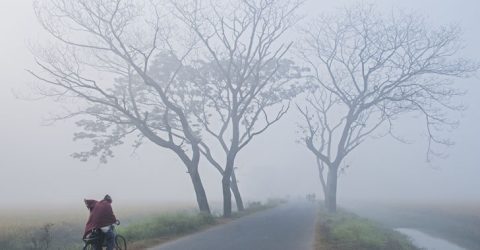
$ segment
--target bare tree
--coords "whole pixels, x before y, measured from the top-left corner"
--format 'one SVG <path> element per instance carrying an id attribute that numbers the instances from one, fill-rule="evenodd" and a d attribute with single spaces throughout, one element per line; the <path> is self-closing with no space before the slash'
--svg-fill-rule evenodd
<path id="1" fill-rule="evenodd" d="M 453 78 L 466 77 L 479 68 L 476 64 L 455 56 L 461 48 L 459 27 L 455 26 L 429 27 L 421 16 L 404 14 L 385 16 L 378 13 L 372 5 L 358 5 L 344 10 L 334 16 L 321 16 L 304 30 L 304 41 L 299 49 L 301 56 L 312 70 L 309 79 L 313 86 L 311 94 L 307 95 L 305 104 L 296 105 L 305 119 L 300 127 L 302 132 L 301 140 L 316 157 L 320 177 L 324 190 L 327 209 L 332 212 L 336 211 L 337 178 L 346 157 L 375 132 L 385 131 L 397 138 L 392 132 L 392 125 L 398 117 L 407 113 L 418 113 L 424 118 L 428 139 L 427 157 L 438 154 L 433 150 L 435 145 L 451 145 L 450 141 L 442 137 L 439 131 L 442 127 L 454 126 L 455 122 L 448 118 L 447 111 L 458 111 L 462 106 L 455 105 L 454 97 L 464 94 L 453 85 Z M 329 169 L 326 183 L 323 177 L 323 169 Z"/>
<path id="2" fill-rule="evenodd" d="M 58 101 L 66 101 L 73 106 L 57 119 L 78 118 L 77 125 L 83 130 L 75 134 L 75 139 L 88 139 L 94 144 L 90 151 L 73 154 L 83 160 L 97 156 L 104 162 L 113 155 L 112 147 L 128 142 L 136 147 L 142 144 L 145 138 L 159 146 L 170 150 L 176 154 L 184 164 L 191 179 L 200 211 L 210 213 L 208 202 L 198 170 L 200 155 L 200 138 L 190 117 L 190 109 L 180 103 L 182 89 L 188 88 L 187 83 L 176 77 L 183 67 L 182 62 L 192 49 L 191 43 L 179 56 L 173 54 L 174 49 L 171 41 L 175 36 L 171 25 L 162 18 L 166 14 L 161 12 L 162 8 L 153 1 L 116 0 L 108 1 L 82 0 L 54 0 L 43 3 L 36 2 L 35 9 L 38 18 L 45 30 L 55 38 L 53 46 L 42 49 L 35 56 L 39 69 L 31 72 L 41 82 L 40 93 L 53 98 Z M 127 136 L 136 135 L 135 141 Z M 154 60 L 160 61 L 153 65 Z"/>
<path id="3" fill-rule="evenodd" d="M 238 208 L 243 210 L 243 203 L 237 186 L 234 172 L 235 160 L 238 154 L 253 138 L 267 130 L 270 126 L 281 119 L 288 110 L 289 100 L 300 92 L 300 87 L 294 83 L 293 79 L 298 79 L 301 70 L 289 60 L 284 58 L 293 43 L 283 43 L 284 34 L 298 19 L 294 13 L 301 3 L 300 1 L 242 0 L 240 1 L 214 1 L 206 5 L 199 1 L 171 1 L 178 18 L 199 40 L 196 52 L 198 56 L 195 65 L 197 74 L 193 80 L 202 86 L 201 112 L 196 113 L 197 119 L 202 124 L 207 135 L 217 141 L 222 154 L 214 155 L 211 145 L 204 140 L 200 145 L 202 152 L 223 176 L 222 181 L 224 205 L 224 216 L 231 216 L 231 180 Z"/>

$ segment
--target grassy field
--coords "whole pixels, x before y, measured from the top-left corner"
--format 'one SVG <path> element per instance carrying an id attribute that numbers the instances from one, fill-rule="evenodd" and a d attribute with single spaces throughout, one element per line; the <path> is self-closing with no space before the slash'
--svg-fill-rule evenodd
<path id="1" fill-rule="evenodd" d="M 0 249 L 17 250 L 60 250 L 81 249 L 83 245 L 81 238 L 88 213 L 87 209 L 58 209 L 56 210 L 6 210 L 0 211 Z M 129 245 L 128 249 L 134 250 L 141 249 L 176 238 L 180 236 L 222 223 L 230 221 L 220 217 L 216 214 L 212 216 L 197 213 L 195 207 L 181 204 L 180 205 L 162 206 L 131 207 L 115 210 L 117 216 L 123 223 L 117 228 L 118 232 L 126 237 Z M 263 204 L 256 202 L 248 204 L 245 212 L 235 214 L 233 219 L 257 211 L 269 208 L 278 205 L 277 200 Z"/>
<path id="2" fill-rule="evenodd" d="M 318 250 L 419 250 L 409 240 L 407 237 L 391 229 L 369 220 L 343 210 L 339 210 L 336 214 L 328 214 L 321 205 L 318 220 L 316 234 L 316 242 L 315 249 Z"/>
<path id="3" fill-rule="evenodd" d="M 479 249 L 480 243 L 480 204 L 429 203 L 419 204 L 404 204 L 385 204 L 357 205 L 351 208 L 357 213 L 372 219 L 392 228 L 410 228 L 419 230 L 436 237 L 445 239 L 457 245 L 467 249 Z"/>
<path id="4" fill-rule="evenodd" d="M 80 249 L 83 245 L 82 238 L 85 223 L 88 217 L 88 211 L 83 205 L 74 208 L 70 207 L 27 209 L 12 209 L 0 211 L 0 249 L 16 250 L 59 249 L 65 250 L 72 249 Z M 135 222 L 149 218 L 171 213 L 175 211 L 179 213 L 189 214 L 195 211 L 194 207 L 184 204 L 173 204 L 169 205 L 152 205 L 141 207 L 128 207 L 116 208 L 114 205 L 116 216 L 122 221 L 122 225 L 117 228 L 120 230 Z"/>

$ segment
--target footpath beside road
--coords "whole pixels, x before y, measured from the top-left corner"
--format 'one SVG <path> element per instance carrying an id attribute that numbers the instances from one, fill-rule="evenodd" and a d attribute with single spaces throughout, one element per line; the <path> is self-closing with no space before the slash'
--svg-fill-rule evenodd
<path id="1" fill-rule="evenodd" d="M 317 211 L 317 207 L 314 203 L 302 202 L 295 203 L 291 202 L 278 207 L 243 217 L 229 223 L 211 228 L 207 230 L 187 236 L 149 249 L 152 250 L 254 250 L 313 250 L 315 226 Z"/>

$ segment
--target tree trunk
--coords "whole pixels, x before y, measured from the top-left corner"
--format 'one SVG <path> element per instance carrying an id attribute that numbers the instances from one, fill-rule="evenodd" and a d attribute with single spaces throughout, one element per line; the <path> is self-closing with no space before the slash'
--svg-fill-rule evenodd
<path id="1" fill-rule="evenodd" d="M 204 213 L 211 214 L 206 194 L 197 168 L 193 167 L 190 167 L 189 173 L 191 178 L 192 183 L 194 187 L 195 192 L 198 205 L 200 212 Z"/>
<path id="2" fill-rule="evenodd" d="M 243 211 L 244 209 L 243 201 L 239 190 L 236 178 L 235 172 L 232 173 L 231 182 L 231 189 L 234 195 L 238 211 Z"/>
<path id="3" fill-rule="evenodd" d="M 328 169 L 327 183 L 327 187 L 325 200 L 325 204 L 328 212 L 332 213 L 336 213 L 337 204 L 336 202 L 337 188 L 338 168 L 339 167 L 332 167 Z"/>
<path id="4" fill-rule="evenodd" d="M 322 187 L 322 191 L 324 199 L 325 201 L 327 196 L 327 191 L 326 184 L 324 176 L 324 169 L 325 169 L 323 164 L 319 158 L 317 156 L 316 158 L 317 166 L 319 173 L 319 177 Z"/>
<path id="5" fill-rule="evenodd" d="M 231 207 L 231 201 L 230 180 L 231 176 L 226 174 L 226 171 L 222 179 L 223 200 L 223 208 L 224 212 L 223 216 L 226 217 L 231 217 L 232 212 Z"/>
<path id="6" fill-rule="evenodd" d="M 239 149 L 238 147 L 240 142 L 239 139 L 239 124 L 240 120 L 237 116 L 238 106 L 237 99 L 236 95 L 233 99 L 233 110 L 235 110 L 232 116 L 232 136 L 231 145 L 228 151 L 225 168 L 222 180 L 223 193 L 224 209 L 224 217 L 231 217 L 232 212 L 231 197 L 231 179 L 234 172 L 234 166 L 236 155 Z"/>

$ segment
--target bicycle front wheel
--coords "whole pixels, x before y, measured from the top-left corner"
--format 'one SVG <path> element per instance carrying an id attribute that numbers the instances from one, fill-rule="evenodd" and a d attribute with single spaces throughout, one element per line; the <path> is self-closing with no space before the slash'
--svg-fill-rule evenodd
<path id="1" fill-rule="evenodd" d="M 125 250 L 127 249 L 127 245 L 126 240 L 123 236 L 119 235 L 116 235 L 115 238 L 115 242 L 116 250 Z"/>

